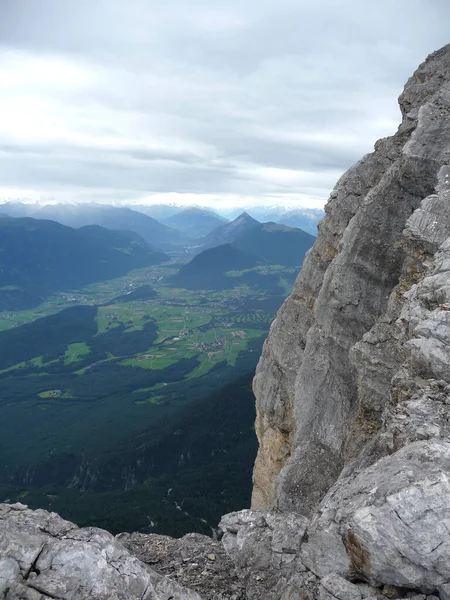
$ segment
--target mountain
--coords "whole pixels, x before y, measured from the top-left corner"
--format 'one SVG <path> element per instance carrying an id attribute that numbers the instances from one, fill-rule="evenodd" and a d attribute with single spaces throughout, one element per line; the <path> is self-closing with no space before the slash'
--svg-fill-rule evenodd
<path id="1" fill-rule="evenodd" d="M 250 213 L 251 209 L 250 208 L 236 207 L 231 207 L 225 208 L 221 207 L 216 209 L 219 214 L 230 221 L 234 220 L 238 217 L 245 211 Z M 250 215 L 255 217 L 256 219 L 257 217 L 253 215 Z"/>
<path id="2" fill-rule="evenodd" d="M 441 598 L 450 598 L 450 550 L 447 527 L 450 468 L 450 211 L 450 44 L 428 57 L 409 79 L 399 99 L 402 121 L 394 135 L 376 142 L 374 150 L 349 169 L 336 184 L 313 251 L 308 254 L 291 296 L 286 300 L 273 323 L 254 380 L 257 409 L 256 429 L 260 448 L 254 471 L 253 508 L 263 510 L 275 507 L 285 525 L 293 513 L 301 514 L 308 523 L 298 559 L 324 579 L 320 597 L 340 597 L 333 579 L 347 590 L 342 597 L 349 598 L 360 590 L 349 582 L 366 581 L 378 587 L 397 586 L 394 597 L 402 597 L 400 587 L 412 594 L 430 590 Z M 244 548 L 246 538 L 236 527 L 232 534 Z M 246 514 L 248 532 L 253 527 Z"/>
<path id="3" fill-rule="evenodd" d="M 209 248 L 234 242 L 238 237 L 244 234 L 260 224 L 247 213 L 243 212 L 235 219 L 232 222 L 221 225 L 212 231 L 200 241 L 202 248 Z"/>
<path id="4" fill-rule="evenodd" d="M 321 209 L 311 209 L 303 207 L 295 208 L 280 206 L 275 206 L 271 207 L 265 206 L 253 206 L 246 209 L 247 213 L 252 217 L 262 223 L 268 222 L 272 222 L 298 228 L 311 234 L 317 237 L 317 224 L 324 216 L 324 211 Z M 237 208 L 219 209 L 219 214 L 229 219 L 234 219 L 242 213 L 242 209 Z"/>
<path id="5" fill-rule="evenodd" d="M 261 224 L 247 216 L 237 219 L 237 226 L 226 231 L 226 235 L 234 240 L 232 244 L 228 243 L 203 250 L 179 270 L 171 279 L 171 285 L 187 289 L 228 289 L 240 284 L 247 284 L 258 289 L 266 289 L 275 294 L 280 282 L 275 273 L 246 272 L 231 276 L 226 272 L 235 271 L 245 271 L 259 265 L 292 267 L 301 265 L 306 252 L 312 247 L 315 237 L 301 230 L 272 223 Z M 219 234 L 225 230 L 221 226 Z"/>
<path id="6" fill-rule="evenodd" d="M 40 205 L 33 203 L 28 203 L 17 201 L 8 201 L 0 205 L 2 214 L 11 217 L 19 218 L 32 216 L 40 207 Z"/>
<path id="7" fill-rule="evenodd" d="M 170 249 L 189 243 L 188 238 L 178 231 L 160 223 L 153 218 L 128 208 L 97 204 L 51 204 L 45 205 L 27 204 L 11 202 L 1 205 L 1 211 L 13 217 L 30 216 L 34 218 L 52 220 L 67 226 L 74 228 L 90 225 L 96 225 L 113 230 L 127 230 L 136 233 L 153 246 L 162 250 Z"/>
<path id="8" fill-rule="evenodd" d="M 212 210 L 195 207 L 189 207 L 174 215 L 169 218 L 164 220 L 164 224 L 178 230 L 192 238 L 202 238 L 218 227 L 228 223 L 228 220 L 220 216 Z"/>
<path id="9" fill-rule="evenodd" d="M 300 266 L 303 262 L 304 257 L 306 253 L 312 246 L 315 240 L 314 236 L 299 229 L 273 223 L 257 223 L 256 226 L 241 234 L 234 239 L 234 245 L 242 250 L 254 253 L 268 263 L 273 265 L 296 266 Z"/>
<path id="10" fill-rule="evenodd" d="M 201 247 L 206 248 L 231 243 L 236 247 L 259 257 L 263 262 L 275 265 L 298 266 L 302 264 L 305 253 L 309 250 L 314 242 L 314 236 L 299 229 L 273 223 L 260 223 L 244 212 L 232 222 L 221 226 L 214 230 L 207 236 L 200 241 Z"/>
<path id="11" fill-rule="evenodd" d="M 238 248 L 230 244 L 226 244 L 208 249 L 195 256 L 190 262 L 185 265 L 172 277 L 171 282 L 173 286 L 188 289 L 225 289 L 232 286 L 228 277 L 224 274 L 228 271 L 248 269 L 252 268 L 261 263 L 261 259 L 247 251 Z"/>
<path id="12" fill-rule="evenodd" d="M 149 247 L 147 243 L 133 233 L 112 231 L 98 226 L 90 226 L 74 229 L 52 221 L 23 218 L 5 218 L 0 220 L 0 255 L 2 259 L 0 274 L 0 310 L 18 310 L 38 305 L 47 296 L 57 291 L 80 288 L 94 282 L 110 279 L 124 274 L 133 269 L 162 262 L 167 259 L 166 255 Z"/>

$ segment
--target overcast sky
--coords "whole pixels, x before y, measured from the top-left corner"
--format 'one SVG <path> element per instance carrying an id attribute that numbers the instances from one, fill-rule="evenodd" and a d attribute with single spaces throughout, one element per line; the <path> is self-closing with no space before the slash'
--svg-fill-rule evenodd
<path id="1" fill-rule="evenodd" d="M 48 198 L 58 201 L 124 201 L 237 205 L 272 204 L 322 206 L 337 178 L 382 136 L 393 134 L 401 119 L 396 100 L 405 82 L 426 55 L 449 42 L 450 0 L 223 0 L 0 0 L 0 197 Z"/>

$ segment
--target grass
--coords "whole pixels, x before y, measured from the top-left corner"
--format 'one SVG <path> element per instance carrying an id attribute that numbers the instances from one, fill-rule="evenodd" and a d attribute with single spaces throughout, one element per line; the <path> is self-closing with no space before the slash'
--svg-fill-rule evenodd
<path id="1" fill-rule="evenodd" d="M 107 353 L 105 358 L 80 368 L 76 365 L 87 358 L 91 350 L 87 342 L 70 343 L 59 360 L 74 367 L 73 373 L 80 376 L 85 374 L 90 368 L 113 360 L 122 365 L 151 370 L 162 370 L 184 359 L 198 357 L 200 364 L 189 374 L 189 378 L 202 377 L 220 361 L 233 366 L 239 354 L 246 350 L 249 341 L 264 335 L 274 316 L 273 312 L 251 308 L 255 301 L 270 295 L 252 289 L 247 285 L 228 290 L 212 291 L 174 289 L 166 286 L 164 276 L 176 270 L 169 265 L 140 269 L 120 278 L 89 286 L 83 290 L 75 290 L 56 295 L 35 310 L 18 313 L 0 313 L 0 329 L 10 327 L 18 322 L 30 320 L 59 310 L 72 304 L 96 304 L 104 300 L 98 308 L 96 318 L 98 335 L 120 326 L 127 332 L 142 330 L 150 318 L 157 322 L 157 338 L 151 348 L 134 356 Z M 111 303 L 112 299 L 149 282 L 158 294 L 154 299 L 115 303 Z M 29 367 L 43 368 L 52 363 L 44 363 L 41 357 L 36 357 L 26 363 L 21 363 L 1 372 L 12 371 Z M 263 273 L 278 273 L 288 281 L 290 269 L 271 265 L 265 265 L 254 269 Z"/>
<path id="2" fill-rule="evenodd" d="M 83 342 L 81 343 L 74 343 L 69 345 L 66 351 L 64 359 L 64 364 L 69 364 L 78 362 L 82 360 L 86 355 L 90 353 L 90 346 Z"/>
<path id="3" fill-rule="evenodd" d="M 27 369 L 31 367 L 39 368 L 43 368 L 59 361 L 56 359 L 48 362 L 44 362 L 42 356 L 38 356 L 27 361 L 22 362 L 2 370 L 0 370 L 0 375 L 5 373 L 22 369 Z"/>
<path id="4" fill-rule="evenodd" d="M 201 303 L 204 294 L 176 290 L 176 305 L 136 301 L 118 304 L 109 304 L 98 308 L 96 317 L 98 332 L 100 334 L 120 325 L 125 326 L 125 331 L 142 329 L 149 319 L 157 320 L 158 334 L 155 342 L 149 349 L 134 356 L 114 356 L 110 353 L 103 359 L 94 363 L 96 365 L 117 359 L 121 365 L 153 370 L 162 370 L 184 359 L 199 357 L 200 363 L 188 377 L 202 377 L 217 363 L 224 361 L 230 366 L 234 365 L 240 352 L 245 351 L 250 340 L 265 335 L 265 326 L 272 320 L 273 315 L 262 310 L 238 311 L 229 307 L 236 298 L 236 292 L 229 295 L 220 293 L 212 298 L 210 303 L 205 306 Z M 87 343 L 78 342 L 69 345 L 61 358 L 65 365 L 75 365 L 87 357 L 92 349 Z M 47 366 L 39 356 L 26 363 L 22 363 L 9 368 L 11 371 L 31 366 L 41 368 Z M 77 375 L 83 375 L 94 365 L 88 365 L 73 371 Z M 263 326 L 259 329 L 253 329 L 252 324 Z M 213 326 L 213 318 L 218 325 Z M 190 304 L 196 300 L 198 304 Z M 240 291 L 237 297 L 241 298 Z"/>
<path id="5" fill-rule="evenodd" d="M 270 324 L 274 318 L 274 314 L 261 310 L 254 310 L 250 312 L 245 312 L 237 315 L 233 317 L 234 323 L 243 324 L 252 324 L 250 323 L 259 324 Z"/>
<path id="6" fill-rule="evenodd" d="M 151 348 L 147 353 L 123 360 L 120 364 L 152 370 L 165 368 L 176 363 L 184 358 L 198 357 L 201 364 L 189 374 L 188 378 L 199 377 L 205 374 L 217 363 L 224 361 L 230 366 L 234 366 L 239 353 L 245 350 L 250 340 L 266 335 L 266 331 L 259 329 L 212 328 L 205 331 L 197 331 L 175 341 L 171 339 L 165 343 L 159 344 L 157 348 Z"/>
<path id="7" fill-rule="evenodd" d="M 43 301 L 38 307 L 29 310 L 17 311 L 6 311 L 0 312 L 0 330 L 11 328 L 57 312 L 70 306 L 79 305 L 107 304 L 130 289 L 130 286 L 137 287 L 146 284 L 153 285 L 163 277 L 173 274 L 176 270 L 169 265 L 155 265 L 131 271 L 124 276 L 114 279 L 93 284 L 81 289 L 75 289 L 57 293 Z"/>
<path id="8" fill-rule="evenodd" d="M 231 270 L 226 272 L 225 275 L 228 277 L 241 277 L 247 273 L 253 272 L 257 273 L 261 275 L 277 274 L 281 275 L 286 274 L 297 273 L 299 269 L 296 267 L 294 268 L 281 265 L 266 264 L 264 265 L 258 266 L 251 268 L 239 270 Z"/>
<path id="9" fill-rule="evenodd" d="M 239 296 L 251 296 L 256 293 L 245 284 L 236 289 L 204 292 L 200 290 L 173 289 L 165 284 L 166 277 L 176 272 L 177 268 L 170 264 L 165 264 L 132 271 L 123 277 L 90 285 L 85 288 L 60 292 L 48 298 L 39 306 L 31 310 L 19 311 L 0 311 L 0 330 L 8 329 L 57 312 L 64 308 L 76 305 L 100 305 L 97 318 L 99 334 L 121 323 L 127 324 L 127 331 L 142 329 L 147 316 L 156 316 L 161 325 L 161 341 L 165 331 L 176 332 L 176 327 L 170 330 L 169 323 L 175 316 L 178 309 L 179 314 L 185 314 L 187 310 L 191 311 L 192 320 L 187 324 L 192 328 L 208 322 L 208 313 L 204 313 L 204 308 L 214 306 L 219 308 Z M 112 300 L 130 290 L 149 283 L 157 291 L 158 297 L 152 300 L 137 301 L 121 304 L 111 304 Z M 262 274 L 279 274 L 287 293 L 292 285 L 289 281 L 298 270 L 274 265 L 263 265 L 252 270 Z M 235 278 L 250 270 L 230 272 Z M 165 321 L 163 311 L 170 308 Z M 153 308 L 157 308 L 156 315 L 152 315 Z M 177 308 L 173 303 L 180 303 Z M 172 305 L 166 307 L 165 302 Z"/>

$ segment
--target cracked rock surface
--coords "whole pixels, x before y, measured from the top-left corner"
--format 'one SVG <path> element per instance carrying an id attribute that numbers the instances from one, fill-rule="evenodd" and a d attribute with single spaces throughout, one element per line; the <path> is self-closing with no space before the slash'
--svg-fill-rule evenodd
<path id="1" fill-rule="evenodd" d="M 397 596 L 432 594 L 450 600 L 450 475 L 449 466 L 450 434 L 450 44 L 429 56 L 408 81 L 399 101 L 403 119 L 395 136 L 377 142 L 373 153 L 364 157 L 340 179 L 330 197 L 316 243 L 307 256 L 292 293 L 278 313 L 264 347 L 254 381 L 257 409 L 256 429 L 260 446 L 254 469 L 253 509 L 272 510 L 288 520 L 293 513 L 309 518 L 296 560 L 322 579 L 318 596 L 328 598 L 331 594 L 328 576 L 339 577 L 348 583 L 364 581 L 380 590 L 394 586 Z M 343 584 L 337 586 L 334 596 L 357 597 L 357 592 Z"/>
<path id="2" fill-rule="evenodd" d="M 431 440 L 410 444 L 355 475 L 340 479 L 323 502 L 321 509 L 311 524 L 309 540 L 302 546 L 302 557 L 306 565 L 319 575 L 324 576 L 330 572 L 330 556 L 324 553 L 323 542 L 327 537 L 332 548 L 341 546 L 341 552 L 333 556 L 332 570 L 350 579 L 364 579 L 376 585 L 386 584 L 432 592 L 450 581 L 450 453 L 450 441 Z"/>
<path id="3" fill-rule="evenodd" d="M 95 528 L 80 528 L 52 513 L 42 510 L 32 511 L 20 504 L 12 505 L 0 505 L 0 597 L 4 600 L 34 600 L 59 599 L 82 600 L 200 600 L 199 596 L 156 572 L 133 556 L 108 532 Z"/>
<path id="4" fill-rule="evenodd" d="M 311 516 L 327 492 L 350 462 L 379 431 L 383 412 L 389 397 L 390 380 L 402 359 L 396 338 L 400 334 L 388 322 L 396 319 L 405 292 L 422 277 L 426 262 L 449 233 L 450 218 L 445 174 L 441 169 L 450 163 L 450 45 L 428 57 L 407 83 L 399 100 L 403 118 L 396 135 L 376 142 L 374 152 L 364 157 L 341 177 L 330 197 L 316 242 L 306 258 L 291 294 L 278 313 L 265 343 L 254 381 L 257 409 L 256 430 L 260 448 L 255 464 L 252 509 L 275 508 L 283 512 L 296 512 Z M 420 347 L 421 355 L 441 365 L 439 377 L 445 378 L 443 358 L 437 343 L 423 340 Z M 409 225 L 409 237 L 403 234 Z"/>

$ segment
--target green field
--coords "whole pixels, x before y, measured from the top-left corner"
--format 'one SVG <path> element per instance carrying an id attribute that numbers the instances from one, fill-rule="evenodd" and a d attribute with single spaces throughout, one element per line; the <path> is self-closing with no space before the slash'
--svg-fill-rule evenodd
<path id="1" fill-rule="evenodd" d="M 114 280 L 55 295 L 32 311 L 0 312 L 0 412 L 5 426 L 0 441 L 0 452 L 4 467 L 0 477 L 0 501 L 25 499 L 30 505 L 55 509 L 83 524 L 97 524 L 116 530 L 146 526 L 149 505 L 158 519 L 157 531 L 179 535 L 193 529 L 209 533 L 202 519 L 192 522 L 175 507 L 167 507 L 167 489 L 179 487 L 180 501 L 201 518 L 210 513 L 211 524 L 220 513 L 239 508 L 243 491 L 242 454 L 248 453 L 246 482 L 250 477 L 252 460 L 248 448 L 254 453 L 253 427 L 254 407 L 250 383 L 264 339 L 284 295 L 274 293 L 273 278 L 293 282 L 294 274 L 289 268 L 259 267 L 249 274 L 271 278 L 268 290 L 246 283 L 239 285 L 239 271 L 230 278 L 230 290 L 189 290 L 171 287 L 168 277 L 176 271 L 176 264 L 139 269 Z M 218 395 L 219 390 L 245 374 L 246 426 L 241 429 L 241 404 L 235 390 Z M 198 454 L 198 473 L 187 464 L 184 479 L 166 474 L 178 472 L 189 446 Z M 222 424 L 229 418 L 230 447 L 222 454 Z M 205 489 L 217 490 L 213 504 L 204 501 Z M 140 288 L 146 286 L 156 293 L 137 299 Z M 221 397 L 220 415 L 208 407 Z M 204 402 L 195 419 L 190 410 L 199 401 Z M 104 501 L 110 506 L 108 520 L 102 521 Z M 200 445 L 196 442 L 198 425 L 205 427 Z M 235 461 L 231 478 L 229 460 L 235 451 Z M 128 509 L 130 502 L 146 508 Z M 182 428 L 191 421 L 191 434 Z M 216 419 L 213 433 L 209 425 Z M 168 456 L 173 464 L 163 464 Z"/>
<path id="2" fill-rule="evenodd" d="M 239 298 L 261 297 L 261 291 L 255 291 L 251 286 L 239 282 L 243 275 L 251 273 L 263 276 L 278 276 L 279 284 L 290 291 L 297 269 L 275 265 L 266 265 L 240 271 L 229 272 L 230 289 L 217 291 L 209 290 L 196 291 L 172 288 L 168 281 L 169 277 L 177 271 L 178 265 L 165 264 L 135 270 L 120 278 L 93 284 L 80 290 L 72 290 L 58 293 L 51 296 L 35 309 L 14 312 L 10 311 L 0 312 L 0 331 L 14 327 L 57 312 L 69 306 L 90 305 L 102 305 L 106 308 L 114 299 L 142 285 L 150 284 L 158 294 L 158 300 L 140 301 L 144 304 L 153 302 L 153 307 L 167 304 L 173 307 L 178 304 L 184 307 L 200 308 L 225 306 Z M 139 314 L 139 302 L 122 305 L 115 305 L 111 315 L 118 314 L 118 322 L 112 317 L 108 318 L 105 310 L 99 315 L 99 333 L 119 322 L 131 321 L 128 328 L 142 328 L 144 313 Z M 273 296 L 269 284 L 266 297 Z"/>
<path id="3" fill-rule="evenodd" d="M 157 323 L 157 339 L 142 351 L 137 352 L 121 351 L 120 345 L 113 351 L 108 351 L 101 357 L 93 356 L 93 360 L 87 363 L 92 349 L 88 341 L 71 343 L 65 349 L 64 356 L 59 358 L 66 365 L 73 365 L 75 374 L 82 375 L 93 366 L 115 361 L 124 366 L 130 366 L 153 370 L 162 370 L 183 359 L 198 358 L 199 364 L 188 377 L 199 377 L 207 373 L 214 365 L 224 361 L 229 365 L 234 365 L 238 354 L 246 350 L 248 342 L 264 335 L 274 317 L 274 310 L 257 309 L 258 303 L 271 298 L 271 294 L 252 289 L 249 285 L 245 284 L 226 290 L 217 291 L 174 289 L 167 282 L 167 278 L 175 272 L 176 268 L 170 265 L 138 269 L 124 277 L 90 286 L 82 290 L 61 293 L 49 299 L 34 311 L 25 311 L 14 313 L 0 313 L 0 330 L 44 316 L 53 314 L 63 307 L 98 304 L 96 319 L 98 336 L 115 330 L 125 333 L 142 332 L 146 324 L 152 321 Z M 294 269 L 266 264 L 254 269 L 230 273 L 230 279 L 238 283 L 241 275 L 250 271 L 260 274 L 279 275 L 281 281 L 293 279 Z M 126 293 L 149 283 L 155 288 L 156 298 L 126 302 Z M 42 356 L 35 356 L 27 361 L 19 363 L 0 372 L 12 371 L 31 367 L 44 367 L 51 363 L 42 361 Z M 122 302 L 110 302 L 120 296 Z"/>
<path id="4" fill-rule="evenodd" d="M 69 345 L 65 353 L 64 359 L 64 363 L 67 364 L 75 363 L 81 361 L 84 357 L 90 353 L 90 346 L 83 342 L 79 343 L 74 343 Z"/>

